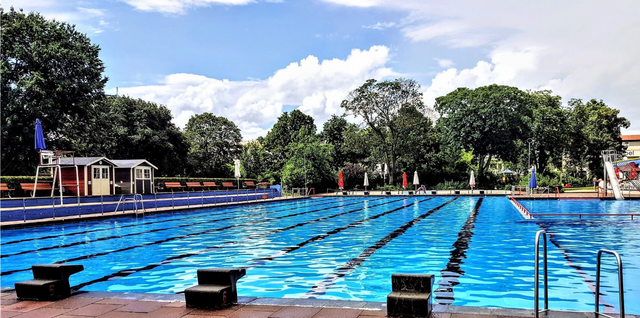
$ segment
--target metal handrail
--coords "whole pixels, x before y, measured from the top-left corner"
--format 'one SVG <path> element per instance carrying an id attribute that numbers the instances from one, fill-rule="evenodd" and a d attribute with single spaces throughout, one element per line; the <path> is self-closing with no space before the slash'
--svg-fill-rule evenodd
<path id="1" fill-rule="evenodd" d="M 535 256 L 535 269 L 534 306 L 535 318 L 538 318 L 541 311 L 539 309 L 539 251 L 540 235 L 544 236 L 543 249 L 544 278 L 544 308 L 541 312 L 545 312 L 549 310 L 548 305 L 548 281 L 547 252 L 547 234 L 545 230 L 541 230 L 536 233 L 535 244 L 536 251 Z"/>
<path id="2" fill-rule="evenodd" d="M 597 256 L 596 286 L 595 295 L 595 310 L 596 316 L 600 315 L 613 318 L 611 316 L 604 314 L 600 314 L 599 311 L 600 282 L 601 262 L 601 257 L 603 253 L 611 254 L 615 256 L 617 261 L 618 269 L 619 298 L 620 306 L 620 318 L 625 318 L 624 299 L 623 277 L 623 273 L 622 260 L 617 252 L 605 249 L 599 249 Z"/>

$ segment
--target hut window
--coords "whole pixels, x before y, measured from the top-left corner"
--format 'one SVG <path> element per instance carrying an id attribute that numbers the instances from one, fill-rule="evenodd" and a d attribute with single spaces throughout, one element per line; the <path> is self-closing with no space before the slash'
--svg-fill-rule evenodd
<path id="1" fill-rule="evenodd" d="M 136 179 L 151 179 L 151 175 L 150 168 L 136 168 Z"/>

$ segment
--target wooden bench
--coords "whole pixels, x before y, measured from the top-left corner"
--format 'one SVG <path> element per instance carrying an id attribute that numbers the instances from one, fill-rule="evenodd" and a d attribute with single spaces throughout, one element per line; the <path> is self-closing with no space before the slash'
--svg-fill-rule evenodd
<path id="1" fill-rule="evenodd" d="M 199 182 L 186 182 L 186 187 L 191 189 L 194 190 L 197 188 L 203 189 L 203 185 Z"/>
<path id="2" fill-rule="evenodd" d="M 231 182 L 222 182 L 222 187 L 227 188 L 227 189 L 230 188 L 235 188 L 234 184 Z"/>
<path id="3" fill-rule="evenodd" d="M 210 191 L 211 189 L 212 188 L 217 189 L 219 186 L 214 182 L 203 182 L 203 187 L 205 187 L 209 189 Z"/>
<path id="4" fill-rule="evenodd" d="M 8 188 L 8 187 L 6 183 L 0 183 L 0 193 L 2 193 L 6 192 L 8 197 L 11 198 L 11 191 L 13 191 L 16 189 Z"/>
<path id="5" fill-rule="evenodd" d="M 185 187 L 186 186 L 181 185 L 181 183 L 179 182 L 165 182 L 165 189 L 171 189 L 172 193 L 174 190 L 175 189 L 181 189 L 183 192 Z"/>
<path id="6" fill-rule="evenodd" d="M 255 182 L 251 181 L 245 181 L 244 184 L 245 182 L 245 187 L 250 187 L 255 188 L 257 185 L 256 186 Z"/>
<path id="7" fill-rule="evenodd" d="M 51 191 L 52 189 L 52 184 L 50 183 L 42 183 L 38 182 L 36 187 L 36 183 L 20 183 L 20 187 L 25 193 L 30 194 L 34 191 Z"/>

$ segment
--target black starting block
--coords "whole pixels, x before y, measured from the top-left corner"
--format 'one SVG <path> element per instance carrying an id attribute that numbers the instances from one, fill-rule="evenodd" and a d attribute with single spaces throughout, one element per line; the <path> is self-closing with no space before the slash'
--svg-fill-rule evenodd
<path id="1" fill-rule="evenodd" d="M 45 301 L 50 301 L 63 299 L 69 297 L 71 293 L 70 289 L 69 278 L 72 274 L 78 273 L 84 269 L 83 265 L 57 264 L 48 264 L 44 265 L 33 265 L 32 268 L 34 279 L 15 283 L 16 294 L 18 299 L 29 299 Z"/>
<path id="2" fill-rule="evenodd" d="M 408 274 L 392 274 L 392 291 L 387 297 L 387 315 L 390 317 L 430 317 L 432 310 L 432 289 L 434 282 L 434 275 Z"/>
<path id="3" fill-rule="evenodd" d="M 200 269 L 197 271 L 198 285 L 185 290 L 185 294 L 186 306 L 190 308 L 201 308 L 218 309 L 228 307 L 236 303 L 238 299 L 236 285 L 237 281 L 246 274 L 246 269 L 220 268 L 212 269 Z"/>

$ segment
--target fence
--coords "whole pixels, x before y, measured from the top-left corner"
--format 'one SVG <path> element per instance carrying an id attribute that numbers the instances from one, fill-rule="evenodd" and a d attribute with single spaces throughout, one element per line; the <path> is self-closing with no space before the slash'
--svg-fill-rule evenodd
<path id="1" fill-rule="evenodd" d="M 137 209 L 141 209 L 143 204 L 146 211 L 158 211 L 158 209 L 166 209 L 187 208 L 237 202 L 243 202 L 255 200 L 264 200 L 281 196 L 280 192 L 275 189 L 251 189 L 245 190 L 210 191 L 150 194 L 142 195 L 142 201 L 121 200 L 125 198 L 133 198 L 134 195 L 125 195 L 85 197 L 65 197 L 62 205 L 59 197 L 47 198 L 35 198 L 3 199 L 0 211 L 0 222 L 36 220 L 47 218 L 61 218 L 78 217 L 89 214 L 101 214 L 114 212 L 117 206 L 120 214 L 135 210 L 135 204 L 139 204 Z"/>

